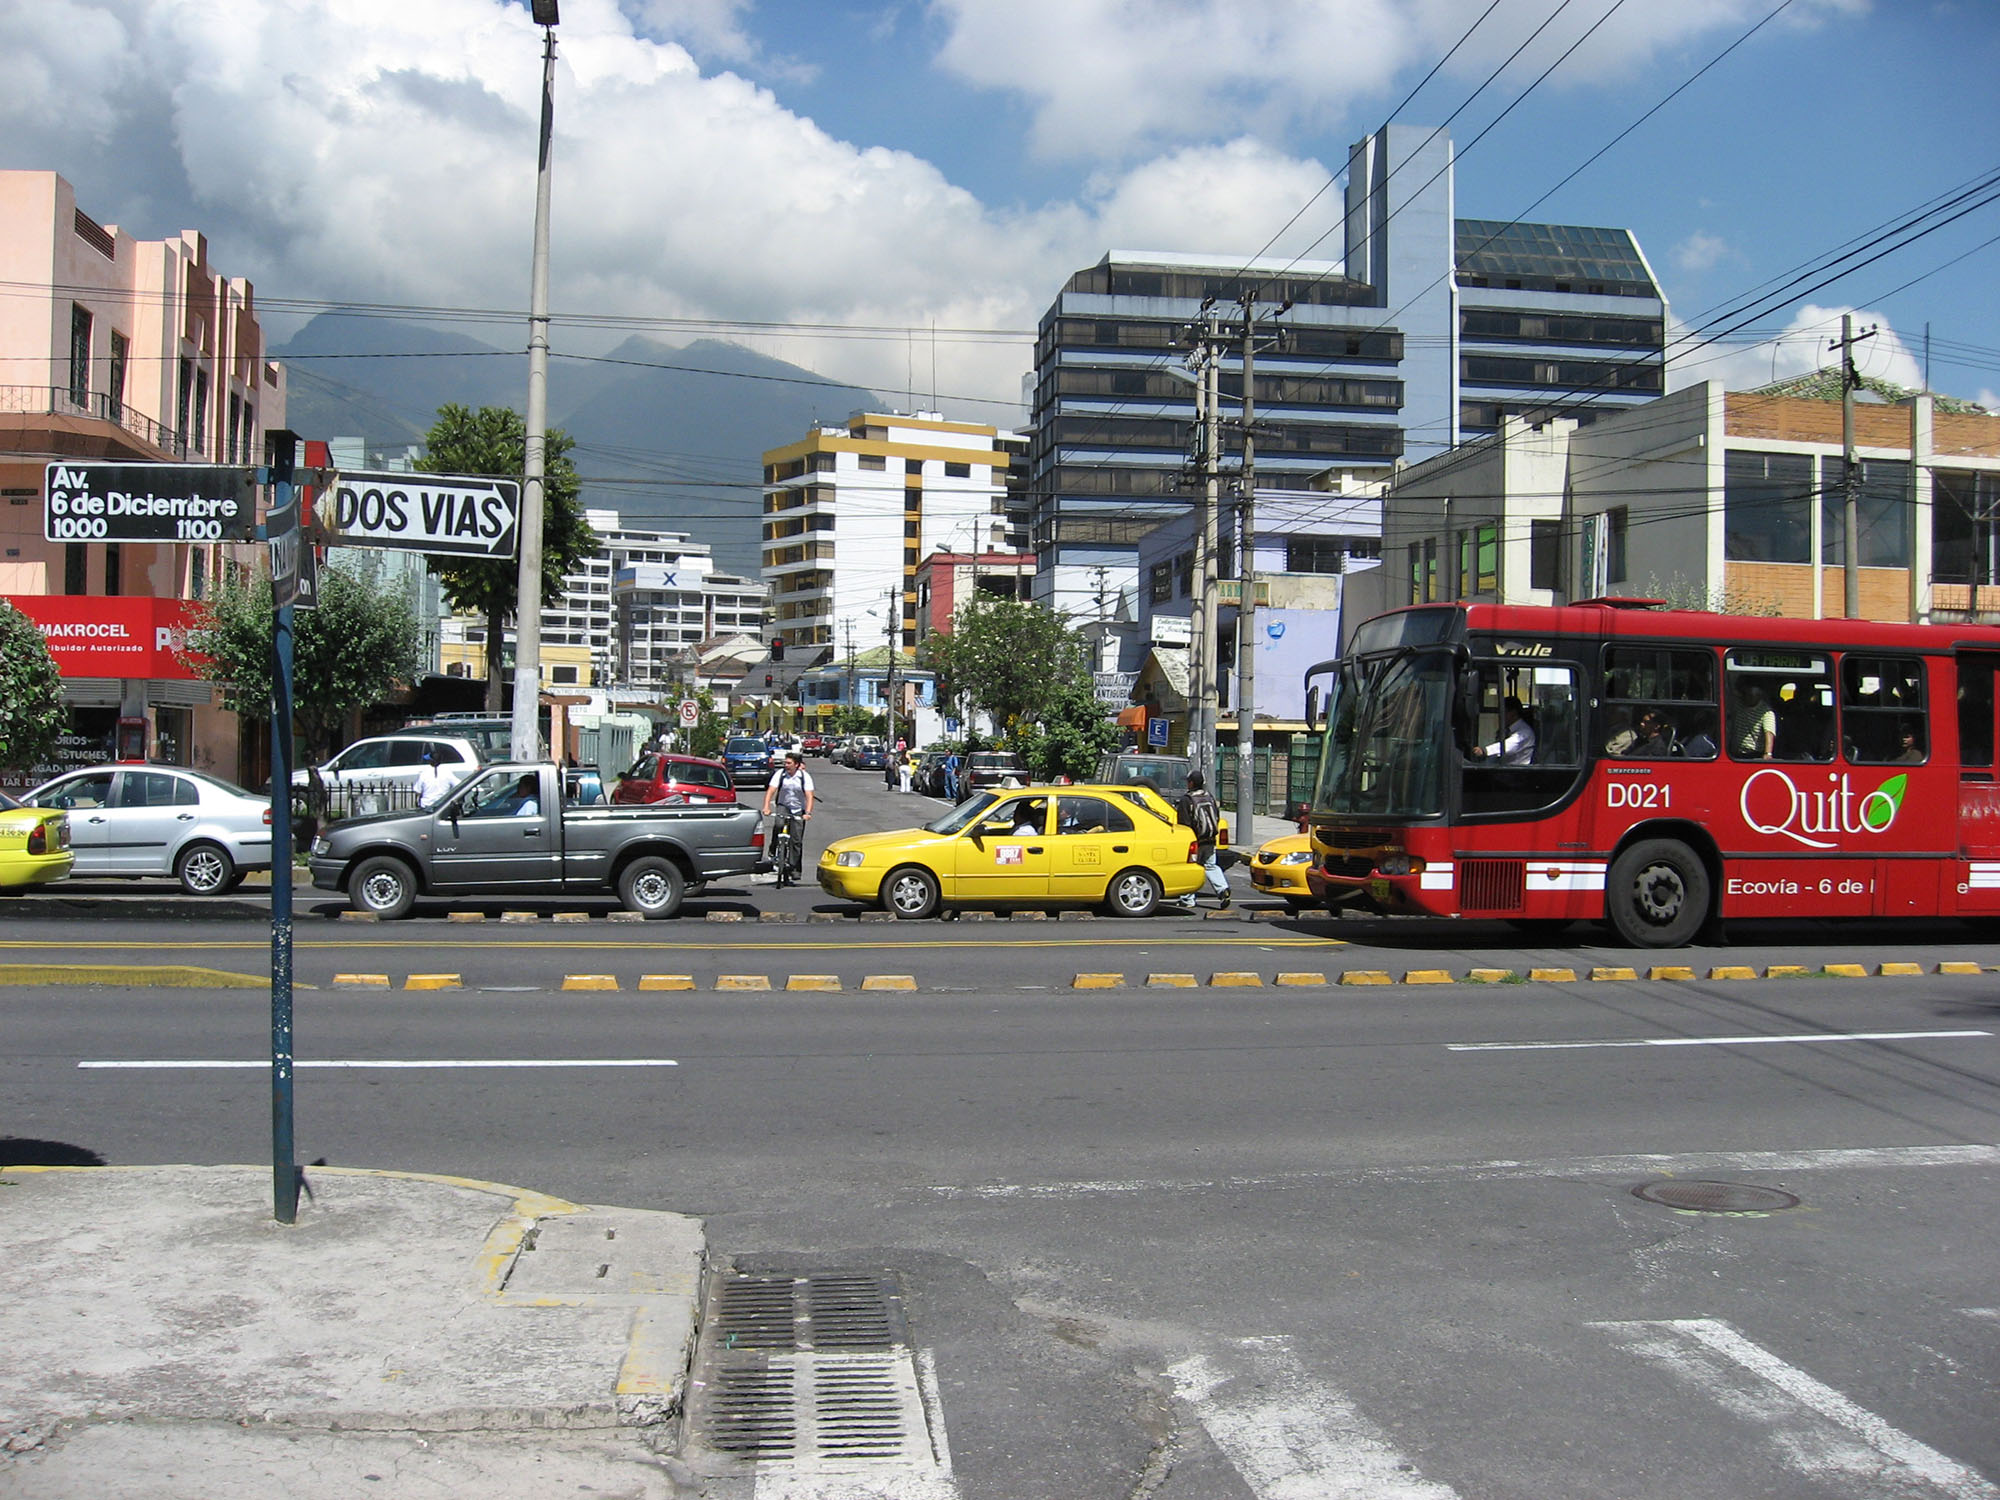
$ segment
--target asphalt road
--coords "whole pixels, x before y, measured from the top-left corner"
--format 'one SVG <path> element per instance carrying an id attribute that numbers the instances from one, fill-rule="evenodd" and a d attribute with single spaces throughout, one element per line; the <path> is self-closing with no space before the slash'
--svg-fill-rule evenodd
<path id="1" fill-rule="evenodd" d="M 1511 931 L 1436 924 L 1195 920 L 885 924 L 792 922 L 301 925 L 298 1037 L 299 1159 L 468 1174 L 585 1200 L 703 1215 L 714 1253 L 753 1267 L 887 1266 L 903 1278 L 915 1341 L 932 1354 L 960 1494 L 1025 1499 L 1295 1500 L 1299 1497 L 2000 1497 L 2000 1260 L 1991 1232 L 2000 1198 L 2000 997 L 1991 974 L 1838 979 L 1817 972 L 1837 963 L 2000 963 L 2000 949 L 1961 928 L 1773 928 L 1736 934 L 1730 949 L 1669 956 L 1696 979 L 1590 979 L 1591 970 L 1650 963 L 1582 928 L 1576 945 L 1523 947 Z M 0 988 L 0 1135 L 125 1162 L 258 1161 L 268 1156 L 269 1086 L 258 1068 L 160 1065 L 252 1062 L 268 1054 L 268 1003 L 261 992 L 62 986 Z M 107 955 L 258 971 L 255 923 L 51 919 L 6 924 L 2 961 Z M 1575 982 L 1278 985 L 1278 973 L 1558 967 Z M 1723 1183 L 1722 1214 L 1652 1202 L 1634 1190 Z M 333 988 L 332 975 L 366 963 L 399 976 L 396 988 Z M 401 989 L 416 967 L 459 971 L 463 989 Z M 1790 979 L 1708 979 L 1713 967 L 1803 968 Z M 641 974 L 697 974 L 695 989 L 641 992 Z M 619 979 L 617 992 L 556 988 L 581 969 Z M 769 975 L 771 991 L 719 990 L 724 972 Z M 912 990 L 862 990 L 868 974 L 909 974 Z M 839 990 L 785 990 L 802 974 L 832 974 Z M 1123 974 L 1122 988 L 1074 988 L 1076 974 Z"/>

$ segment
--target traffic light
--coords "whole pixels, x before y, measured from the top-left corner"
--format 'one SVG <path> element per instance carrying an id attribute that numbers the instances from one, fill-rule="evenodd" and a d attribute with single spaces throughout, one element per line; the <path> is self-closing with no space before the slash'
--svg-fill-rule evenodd
<path id="1" fill-rule="evenodd" d="M 764 685 L 768 688 L 773 685 L 773 674 L 768 672 L 764 676 Z"/>

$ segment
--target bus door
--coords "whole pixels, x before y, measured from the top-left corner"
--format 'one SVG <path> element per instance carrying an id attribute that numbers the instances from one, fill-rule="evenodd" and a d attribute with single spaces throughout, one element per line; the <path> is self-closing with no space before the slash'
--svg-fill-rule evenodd
<path id="1" fill-rule="evenodd" d="M 1959 764 L 1958 826 L 1960 854 L 1966 863 L 1958 896 L 1959 910 L 1979 912 L 2000 911 L 2000 776 L 1996 776 L 1995 752 L 1996 675 L 2000 675 L 2000 653 L 1961 651 L 1956 655 Z"/>

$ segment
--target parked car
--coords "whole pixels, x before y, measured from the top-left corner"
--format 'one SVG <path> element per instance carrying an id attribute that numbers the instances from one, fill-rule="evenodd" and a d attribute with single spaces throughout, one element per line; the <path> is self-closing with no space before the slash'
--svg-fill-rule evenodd
<path id="1" fill-rule="evenodd" d="M 897 918 L 916 919 L 959 905 L 1036 906 L 1101 904 L 1117 916 L 1149 916 L 1163 901 L 1191 894 L 1203 886 L 1202 866 L 1193 863 L 1193 837 L 1153 803 L 1103 786 L 1077 786 L 979 793 L 924 827 L 834 840 L 822 854 L 817 873 L 822 888 L 841 899 L 880 904 Z"/>
<path id="2" fill-rule="evenodd" d="M 809 757 L 824 756 L 828 753 L 828 745 L 825 737 L 817 733 L 807 733 L 800 738 L 801 753 Z"/>
<path id="3" fill-rule="evenodd" d="M 752 736 L 733 736 L 726 742 L 722 757 L 736 786 L 750 785 L 762 786 L 769 782 L 773 764 L 771 752 L 763 740 Z"/>
<path id="4" fill-rule="evenodd" d="M 617 783 L 610 799 L 617 805 L 660 803 L 681 804 L 734 803 L 738 799 L 730 768 L 722 761 L 682 754 L 647 752 Z"/>
<path id="5" fill-rule="evenodd" d="M 1010 780 L 1024 784 L 1030 779 L 1028 770 L 1020 756 L 1012 752 L 976 751 L 966 757 L 962 781 L 964 790 L 981 790 L 1000 787 Z"/>
<path id="6" fill-rule="evenodd" d="M 880 737 L 872 735 L 854 735 L 846 742 L 840 763 L 851 768 L 861 768 L 862 756 L 871 748 L 879 752 L 886 748 Z M 873 768 L 879 770 L 883 768 L 883 761 L 877 760 Z"/>
<path id="7" fill-rule="evenodd" d="M 1261 893 L 1281 896 L 1289 909 L 1298 912 L 1316 908 L 1319 904 L 1314 898 L 1306 877 L 1312 865 L 1311 839 L 1308 834 L 1292 833 L 1270 840 L 1259 847 L 1249 861 L 1251 885 Z"/>
<path id="8" fill-rule="evenodd" d="M 68 814 L 60 809 L 30 807 L 0 793 L 0 891 L 12 891 L 65 879 L 70 873 L 74 863 Z"/>
<path id="9" fill-rule="evenodd" d="M 238 787 L 189 768 L 163 765 L 113 765 L 74 771 L 37 787 L 20 800 L 33 806 L 68 811 L 76 876 L 173 876 L 191 894 L 210 894 L 232 890 L 249 870 L 270 868 L 272 839 L 270 803 Z"/>
<path id="10" fill-rule="evenodd" d="M 1099 764 L 1096 780 L 1104 785 L 1145 781 L 1161 792 L 1170 803 L 1185 793 L 1192 762 L 1186 756 L 1134 751 L 1121 751 L 1106 755 Z"/>
<path id="11" fill-rule="evenodd" d="M 432 808 L 347 821 L 319 837 L 312 847 L 310 866 L 315 888 L 345 892 L 354 908 L 386 918 L 406 916 L 419 896 L 615 894 L 626 907 L 650 919 L 675 916 L 688 886 L 755 871 L 765 862 L 761 812 L 748 806 L 574 806 L 566 802 L 560 767 L 515 763 L 487 768 Z"/>
<path id="12" fill-rule="evenodd" d="M 851 751 L 848 763 L 851 768 L 863 770 L 882 771 L 886 769 L 890 750 L 879 742 L 856 745 Z"/>
<path id="13" fill-rule="evenodd" d="M 435 733 L 401 733 L 364 738 L 350 745 L 317 768 L 322 785 L 331 794 L 335 813 L 343 816 L 391 810 L 397 806 L 414 805 L 415 790 L 427 756 L 435 756 L 441 769 L 457 784 L 473 774 L 483 763 L 480 746 L 464 736 Z M 312 773 L 302 768 L 294 772 L 290 781 L 296 793 L 309 788 Z"/>
<path id="14" fill-rule="evenodd" d="M 522 748 L 518 753 L 513 738 L 512 716 L 480 713 L 449 713 L 406 724 L 401 733 L 443 734 L 469 740 L 477 747 L 481 761 L 488 763 L 537 761 L 547 757 L 547 747 L 538 733 L 535 746 Z"/>

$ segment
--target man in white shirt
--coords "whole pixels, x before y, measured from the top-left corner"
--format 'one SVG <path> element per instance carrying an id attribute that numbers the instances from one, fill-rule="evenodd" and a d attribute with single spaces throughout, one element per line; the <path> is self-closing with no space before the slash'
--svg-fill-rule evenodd
<path id="1" fill-rule="evenodd" d="M 1525 716 L 1521 699 L 1509 694 L 1503 704 L 1503 728 L 1501 740 L 1491 745 L 1473 747 L 1472 758 L 1494 760 L 1501 766 L 1524 765 L 1532 762 L 1537 742 L 1535 729 Z"/>
<path id="2" fill-rule="evenodd" d="M 420 807 L 429 807 L 441 800 L 456 784 L 454 779 L 439 763 L 438 753 L 434 750 L 425 752 L 423 768 L 416 781 L 416 791 Z"/>
<path id="3" fill-rule="evenodd" d="M 802 869 L 804 852 L 804 823 L 812 814 L 816 798 L 814 780 L 804 768 L 802 754 L 796 750 L 786 752 L 782 766 L 773 775 L 767 786 L 762 811 L 769 818 L 776 808 L 791 831 L 794 842 L 794 856 Z"/>

